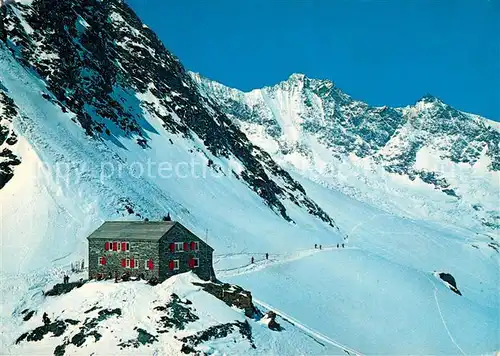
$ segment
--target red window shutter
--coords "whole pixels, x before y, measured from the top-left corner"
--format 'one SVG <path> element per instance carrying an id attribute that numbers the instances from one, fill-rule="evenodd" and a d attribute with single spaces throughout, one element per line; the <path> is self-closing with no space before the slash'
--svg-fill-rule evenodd
<path id="1" fill-rule="evenodd" d="M 106 263 L 107 261 L 105 257 L 102 257 L 102 265 L 106 265 Z"/>
<path id="2" fill-rule="evenodd" d="M 110 246 L 109 242 L 105 242 L 105 249 L 107 252 L 110 248 Z"/>
<path id="3" fill-rule="evenodd" d="M 189 268 L 193 268 L 194 262 L 194 261 L 191 257 L 188 261 L 188 266 Z"/>
<path id="4" fill-rule="evenodd" d="M 130 259 L 130 268 L 134 268 L 135 262 L 135 260 L 134 259 Z"/>
<path id="5" fill-rule="evenodd" d="M 170 246 L 170 248 L 171 252 L 175 252 L 175 243 L 171 243 Z"/>
<path id="6" fill-rule="evenodd" d="M 195 242 L 191 242 L 191 250 L 195 250 L 195 246 L 196 246 Z"/>
<path id="7" fill-rule="evenodd" d="M 188 242 L 184 242 L 183 249 L 184 247 L 184 251 L 188 251 Z"/>
<path id="8" fill-rule="evenodd" d="M 174 269 L 174 263 L 171 259 L 169 262 L 169 269 L 172 270 Z"/>
<path id="9" fill-rule="evenodd" d="M 127 244 L 126 242 L 122 242 L 121 245 L 121 251 L 127 251 Z"/>
<path id="10" fill-rule="evenodd" d="M 117 242 L 113 242 L 112 245 L 112 247 L 113 251 L 117 251 L 117 244 L 118 246 Z"/>
<path id="11" fill-rule="evenodd" d="M 148 268 L 149 270 L 153 270 L 153 261 L 151 258 L 148 262 Z"/>
<path id="12" fill-rule="evenodd" d="M 126 267 L 126 260 L 124 259 L 121 260 L 121 265 L 122 267 Z"/>

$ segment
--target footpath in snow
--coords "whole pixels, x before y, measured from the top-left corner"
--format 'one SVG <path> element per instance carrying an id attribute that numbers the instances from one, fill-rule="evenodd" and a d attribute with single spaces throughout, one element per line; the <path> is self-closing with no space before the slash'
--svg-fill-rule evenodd
<path id="1" fill-rule="evenodd" d="M 291 252 L 275 253 L 270 253 L 268 259 L 265 258 L 266 252 L 254 252 L 256 253 L 245 252 L 214 255 L 214 265 L 217 277 L 222 279 L 224 278 L 255 272 L 276 265 L 292 262 L 322 252 L 336 250 L 347 250 L 358 249 L 355 247 L 336 247 L 336 245 L 331 245 L 320 248 L 302 249 Z M 251 262 L 252 256 L 254 259 L 254 263 Z"/>

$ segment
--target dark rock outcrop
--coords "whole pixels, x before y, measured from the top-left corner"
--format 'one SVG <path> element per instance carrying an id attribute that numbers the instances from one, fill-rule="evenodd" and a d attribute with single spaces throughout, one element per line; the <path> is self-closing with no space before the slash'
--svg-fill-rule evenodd
<path id="1" fill-rule="evenodd" d="M 272 311 L 269 311 L 262 317 L 268 320 L 267 326 L 268 324 L 269 329 L 273 330 L 274 331 L 281 331 L 282 329 L 281 325 L 275 320 L 277 315 L 276 314 L 276 313 Z"/>
<path id="2" fill-rule="evenodd" d="M 243 322 L 239 321 L 217 325 L 210 327 L 207 329 L 186 337 L 179 339 L 184 343 L 181 350 L 181 351 L 188 354 L 196 353 L 195 347 L 207 341 L 215 339 L 223 338 L 237 331 L 241 334 L 242 338 L 247 340 L 252 348 L 256 348 L 253 339 L 251 327 L 247 320 Z"/>
<path id="3" fill-rule="evenodd" d="M 458 288 L 454 277 L 451 274 L 442 272 L 438 274 L 439 278 L 440 278 L 449 285 L 450 289 L 457 294 L 461 296 L 462 295 Z"/>
<path id="4" fill-rule="evenodd" d="M 26 321 L 30 320 L 35 313 L 35 311 L 34 310 L 30 310 L 26 309 L 27 310 L 22 311 L 23 316 L 23 320 Z"/>
<path id="5" fill-rule="evenodd" d="M 47 333 L 51 333 L 54 338 L 63 334 L 67 327 L 67 323 L 62 320 L 58 320 L 48 323 L 44 323 L 44 325 L 40 326 L 29 332 L 23 333 L 16 341 L 16 345 L 23 341 L 32 342 L 42 340 Z"/>
<path id="6" fill-rule="evenodd" d="M 136 330 L 138 334 L 137 338 L 120 343 L 118 346 L 125 347 L 132 347 L 137 348 L 141 345 L 151 344 L 158 341 L 158 338 L 145 330 L 144 329 L 135 327 L 134 330 Z"/>
<path id="7" fill-rule="evenodd" d="M 85 282 L 71 282 L 69 283 L 63 283 L 54 285 L 54 287 L 50 290 L 44 293 L 45 296 L 54 296 L 61 295 L 67 293 L 76 288 L 80 288 Z"/>
<path id="8" fill-rule="evenodd" d="M 96 317 L 92 318 L 87 318 L 79 328 L 79 331 L 70 338 L 65 338 L 63 344 L 57 346 L 54 351 L 54 355 L 64 355 L 67 345 L 72 344 L 76 346 L 80 346 L 83 345 L 88 337 L 93 337 L 96 342 L 101 339 L 102 335 L 96 330 L 99 323 L 113 316 L 121 317 L 121 309 L 117 308 L 113 309 L 103 309 L 98 312 Z M 44 324 L 31 331 L 24 333 L 16 340 L 16 345 L 24 341 L 29 342 L 33 342 L 41 340 L 48 334 L 51 333 L 53 338 L 63 335 L 69 326 L 75 326 L 81 322 L 77 320 L 69 319 L 51 321 L 45 312 L 42 319 L 43 323 Z"/>
<path id="9" fill-rule="evenodd" d="M 113 309 L 103 309 L 98 312 L 98 316 L 94 318 L 87 318 L 79 329 L 78 333 L 74 334 L 71 339 L 65 338 L 65 342 L 62 344 L 57 346 L 54 352 L 55 355 L 64 355 L 66 346 L 72 344 L 78 347 L 84 344 L 88 337 L 93 337 L 94 341 L 99 341 L 102 336 L 96 329 L 99 323 L 113 316 L 120 317 L 121 315 L 121 309 L 117 308 Z M 72 325 L 76 325 L 80 322 L 67 319 L 66 322 Z"/>
<path id="10" fill-rule="evenodd" d="M 186 324 L 193 322 L 199 319 L 199 317 L 193 313 L 193 308 L 188 305 L 193 304 L 188 300 L 183 301 L 175 294 L 171 294 L 171 300 L 164 306 L 158 306 L 153 309 L 164 314 L 161 316 L 159 321 L 160 327 L 158 330 L 159 333 L 164 333 L 168 332 L 170 328 L 175 328 L 179 330 L 184 330 Z"/>
<path id="11" fill-rule="evenodd" d="M 19 110 L 12 99 L 3 90 L 0 84 L 0 189 L 8 183 L 14 175 L 14 167 L 20 164 L 21 160 L 12 152 L 12 148 L 17 142 L 17 136 L 12 127 L 12 120 L 19 114 Z"/>
<path id="12" fill-rule="evenodd" d="M 196 283 L 195 281 L 194 285 L 202 287 L 204 291 L 208 292 L 224 302 L 229 306 L 234 306 L 243 310 L 244 310 L 246 316 L 251 318 L 261 313 L 258 310 L 254 305 L 252 301 L 252 296 L 250 291 L 245 290 L 239 286 L 235 285 L 226 284 L 209 282 L 205 283 Z"/>

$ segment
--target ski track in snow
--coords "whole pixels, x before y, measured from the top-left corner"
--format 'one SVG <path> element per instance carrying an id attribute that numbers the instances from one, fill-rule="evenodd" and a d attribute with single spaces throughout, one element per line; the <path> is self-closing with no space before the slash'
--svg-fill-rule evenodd
<path id="1" fill-rule="evenodd" d="M 363 355 L 360 351 L 355 350 L 338 342 L 331 338 L 303 324 L 294 318 L 285 313 L 262 301 L 258 300 L 254 298 L 253 302 L 268 310 L 271 310 L 297 327 L 313 337 L 321 340 L 331 345 L 339 348 L 345 351 L 350 354 Z"/>
<path id="2" fill-rule="evenodd" d="M 466 355 L 466 354 L 456 342 L 453 337 L 450 331 L 447 326 L 446 322 L 443 316 L 439 303 L 437 295 L 437 289 L 438 288 L 434 289 L 434 300 L 435 298 L 437 308 L 444 327 L 452 342 L 460 351 L 463 354 L 461 355 Z"/>
<path id="3" fill-rule="evenodd" d="M 433 287 L 433 293 L 437 308 L 440 318 L 447 333 L 451 341 L 458 349 L 461 353 L 462 355 L 466 355 L 462 348 L 458 345 L 450 331 L 445 320 L 442 312 L 440 306 L 439 301 L 437 296 L 437 292 L 438 290 L 434 282 L 434 281 L 431 280 L 427 274 L 423 273 L 423 274 Z"/>

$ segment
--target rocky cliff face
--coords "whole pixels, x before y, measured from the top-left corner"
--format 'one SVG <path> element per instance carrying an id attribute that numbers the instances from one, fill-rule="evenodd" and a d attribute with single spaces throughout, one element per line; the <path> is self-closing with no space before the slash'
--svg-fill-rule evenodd
<path id="1" fill-rule="evenodd" d="M 410 182 L 415 181 L 422 182 L 454 199 L 456 203 L 463 198 L 472 212 L 484 203 L 463 188 L 464 182 L 459 178 L 463 169 L 467 169 L 489 189 L 494 187 L 500 168 L 500 138 L 499 125 L 489 120 L 454 109 L 437 98 L 427 94 L 413 105 L 402 108 L 372 107 L 345 94 L 332 81 L 311 79 L 301 74 L 295 74 L 277 85 L 244 93 L 192 73 L 194 79 L 206 97 L 225 111 L 255 143 L 267 149 L 278 162 L 285 162 L 302 172 L 314 170 L 319 181 L 338 173 L 338 166 L 353 159 L 367 163 L 372 167 L 382 167 L 385 173 L 402 176 Z M 498 212 L 491 206 L 478 218 L 487 226 L 498 227 Z"/>
<path id="2" fill-rule="evenodd" d="M 12 152 L 18 140 L 16 135 L 12 126 L 12 120 L 19 114 L 18 109 L 11 98 L 3 91 L 0 85 L 0 190 L 13 176 L 14 167 L 20 164 L 21 162 L 18 156 Z"/>
<path id="3" fill-rule="evenodd" d="M 462 162 L 472 165 L 477 162 L 483 150 L 491 162 L 488 168 L 495 171 L 500 170 L 500 134 L 494 122 L 456 110 L 431 95 L 426 95 L 414 105 L 404 108 L 372 107 L 365 103 L 353 99 L 338 88 L 329 80 L 310 79 L 301 74 L 294 74 L 287 80 L 275 86 L 256 90 L 246 93 L 231 89 L 193 73 L 192 76 L 198 83 L 203 92 L 215 102 L 223 106 L 225 111 L 240 121 L 255 123 L 266 126 L 267 134 L 279 140 L 283 146 L 298 145 L 301 140 L 301 134 L 316 134 L 320 142 L 337 152 L 346 154 L 353 153 L 358 157 L 377 156 L 388 170 L 406 172 L 416 158 L 417 148 L 427 144 L 436 144 L 438 140 L 448 138 L 447 143 L 441 146 L 442 154 L 439 158 L 447 158 L 456 163 Z M 396 164 L 388 152 L 384 152 L 383 148 L 393 144 L 396 139 L 408 142 L 406 146 L 400 146 L 401 159 Z M 280 147 L 283 152 L 287 152 L 287 147 Z"/>
<path id="4" fill-rule="evenodd" d="M 143 118 L 145 112 L 161 120 L 165 130 L 184 137 L 202 141 L 209 152 L 217 157 L 234 157 L 244 165 L 243 171 L 235 174 L 263 199 L 270 208 L 287 220 L 291 221 L 285 206 L 285 201 L 300 206 L 329 225 L 334 226 L 333 220 L 313 201 L 307 196 L 303 188 L 264 151 L 252 144 L 227 115 L 199 94 L 196 86 L 177 58 L 170 53 L 151 30 L 147 28 L 126 4 L 118 0 L 104 1 L 79 1 L 34 0 L 30 2 L 8 4 L 2 8 L 2 20 L 1 37 L 4 43 L 24 66 L 36 72 L 42 81 L 46 83 L 47 93 L 43 93 L 45 99 L 54 103 L 64 112 L 75 113 L 74 120 L 93 140 L 106 140 L 113 136 L 120 137 L 124 136 L 137 141 L 142 147 L 147 148 L 151 129 Z M 148 100 L 137 99 L 138 93 L 147 96 Z"/>

